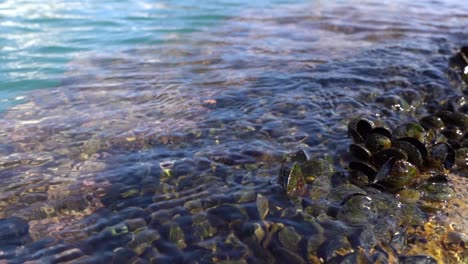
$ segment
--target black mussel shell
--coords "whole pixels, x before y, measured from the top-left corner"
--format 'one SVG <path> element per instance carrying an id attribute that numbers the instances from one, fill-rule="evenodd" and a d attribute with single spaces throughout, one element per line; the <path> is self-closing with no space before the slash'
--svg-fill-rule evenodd
<path id="1" fill-rule="evenodd" d="M 349 176 L 349 180 L 351 183 L 361 187 L 366 185 L 369 183 L 369 179 L 368 176 L 361 171 L 357 170 L 350 170 Z"/>
<path id="2" fill-rule="evenodd" d="M 442 133 L 447 139 L 448 141 L 455 142 L 461 141 L 463 137 L 463 133 L 461 129 L 455 126 L 443 130 Z"/>
<path id="3" fill-rule="evenodd" d="M 463 104 L 465 105 L 460 106 L 458 110 L 459 111 L 463 113 L 468 114 L 468 104 Z M 468 75 L 468 74 L 466 75 L 467 77 Z"/>
<path id="4" fill-rule="evenodd" d="M 432 129 L 437 130 L 437 131 L 442 129 L 445 126 L 441 118 L 437 116 L 433 115 L 429 116 L 427 116 L 420 119 L 419 122 L 426 130 Z"/>
<path id="5" fill-rule="evenodd" d="M 455 152 L 451 145 L 447 143 L 441 143 L 437 144 L 432 148 L 431 157 L 436 160 L 442 163 L 444 167 L 446 169 L 450 168 L 454 165 L 456 156 L 455 157 Z"/>
<path id="6" fill-rule="evenodd" d="M 411 163 L 407 161 L 399 160 L 395 160 L 394 164 L 390 164 L 391 166 L 390 174 L 385 180 L 384 185 L 394 188 L 401 188 L 408 185 L 412 182 L 414 178 L 418 177 L 419 172 L 416 166 Z"/>
<path id="7" fill-rule="evenodd" d="M 450 58 L 449 63 L 451 67 L 455 67 L 462 71 L 462 75 L 464 70 L 464 69 L 468 64 L 468 46 L 463 46 L 457 54 Z"/>
<path id="8" fill-rule="evenodd" d="M 467 148 L 468 146 L 468 132 L 466 133 L 465 133 L 463 138 L 460 143 L 461 147 L 460 145 L 460 148 Z"/>
<path id="9" fill-rule="evenodd" d="M 381 182 L 385 180 L 389 177 L 392 170 L 396 161 L 397 160 L 393 157 L 391 157 L 388 161 L 384 163 L 378 172 L 375 177 L 374 182 Z"/>
<path id="10" fill-rule="evenodd" d="M 392 134 L 391 134 L 390 130 L 386 129 L 388 128 L 382 127 L 376 127 L 372 130 L 372 134 L 379 134 L 385 136 L 389 138 L 392 138 Z"/>
<path id="11" fill-rule="evenodd" d="M 408 159 L 407 160 L 411 163 L 416 166 L 421 166 L 424 160 L 422 154 L 416 146 L 411 143 L 407 141 L 403 141 L 397 140 L 392 143 L 392 147 L 397 148 L 403 151 L 407 154 Z"/>
<path id="12" fill-rule="evenodd" d="M 356 143 L 360 143 L 364 142 L 364 141 L 371 132 L 374 127 L 374 123 L 371 121 L 367 119 L 363 118 L 357 118 L 359 119 L 354 119 L 348 123 L 348 133 L 353 139 Z"/>
<path id="13" fill-rule="evenodd" d="M 369 160 L 371 156 L 372 155 L 370 151 L 363 146 L 359 144 L 352 143 L 349 147 L 349 151 L 353 158 L 355 158 L 362 161 L 369 161 Z"/>
<path id="14" fill-rule="evenodd" d="M 391 139 L 386 136 L 380 134 L 372 133 L 366 138 L 365 143 L 366 148 L 372 152 L 373 153 L 383 149 L 388 148 L 391 146 Z"/>
<path id="15" fill-rule="evenodd" d="M 447 143 L 451 145 L 454 150 L 458 149 L 463 147 L 462 142 L 453 140 L 448 140 Z"/>
<path id="16" fill-rule="evenodd" d="M 421 142 L 418 140 L 414 138 L 408 137 L 404 137 L 406 138 L 400 138 L 396 141 L 405 141 L 410 143 L 416 147 L 422 156 L 423 160 L 427 157 L 428 154 L 426 146 Z"/>
<path id="17" fill-rule="evenodd" d="M 437 143 L 443 143 L 447 142 L 447 139 L 442 132 L 445 130 L 441 130 L 429 129 L 427 131 L 427 142 L 426 140 L 427 145 L 433 145 Z"/>
<path id="18" fill-rule="evenodd" d="M 468 115 L 461 112 L 439 111 L 441 112 L 436 113 L 436 116 L 439 116 L 442 120 L 446 126 L 455 126 L 459 127 L 463 129 L 468 127 Z"/>
<path id="19" fill-rule="evenodd" d="M 345 196 L 342 201 L 341 204 L 342 205 L 344 205 L 346 202 L 354 197 L 359 196 L 365 196 L 367 195 L 365 191 L 361 192 L 359 192 L 350 194 Z"/>
<path id="20" fill-rule="evenodd" d="M 464 57 L 465 65 L 468 64 L 468 46 L 465 46 L 461 47 L 459 54 L 463 56 Z"/>
<path id="21" fill-rule="evenodd" d="M 397 160 L 399 159 L 406 160 L 408 159 L 407 153 L 400 149 L 392 147 L 391 147 L 387 149 L 384 149 L 373 154 L 372 158 L 371 159 L 373 163 L 379 167 L 386 163 L 389 159 L 393 158 Z"/>
<path id="22" fill-rule="evenodd" d="M 461 96 L 455 96 L 446 101 L 446 109 L 447 109 L 452 112 L 458 111 L 466 113 L 464 110 L 466 106 L 466 101 L 465 97 Z"/>
<path id="23" fill-rule="evenodd" d="M 408 123 L 400 125 L 393 130 L 392 139 L 397 139 L 406 137 L 410 137 L 415 138 L 421 142 L 425 142 L 426 140 L 426 131 L 420 124 L 416 123 Z"/>
<path id="24" fill-rule="evenodd" d="M 348 135 L 351 137 L 354 142 L 359 143 L 363 143 L 364 141 L 363 137 L 362 137 L 358 131 L 353 128 L 348 128 Z"/>
<path id="25" fill-rule="evenodd" d="M 384 192 L 388 189 L 385 186 L 379 183 L 372 183 L 367 186 L 371 188 L 375 191 Z M 367 192 L 370 189 L 366 189 Z"/>
<path id="26" fill-rule="evenodd" d="M 426 182 L 433 183 L 448 183 L 449 179 L 447 175 L 439 174 L 434 176 L 433 176 L 426 180 Z"/>
<path id="27" fill-rule="evenodd" d="M 368 177 L 369 181 L 374 181 L 375 176 L 377 172 L 376 168 L 370 164 L 363 162 L 355 161 L 353 161 L 349 163 L 349 168 L 352 170 L 360 171 L 362 172 Z"/>
<path id="28" fill-rule="evenodd" d="M 278 184 L 286 189 L 289 175 L 290 173 L 290 168 L 283 164 L 280 169 L 279 176 L 278 175 L 277 182 Z"/>

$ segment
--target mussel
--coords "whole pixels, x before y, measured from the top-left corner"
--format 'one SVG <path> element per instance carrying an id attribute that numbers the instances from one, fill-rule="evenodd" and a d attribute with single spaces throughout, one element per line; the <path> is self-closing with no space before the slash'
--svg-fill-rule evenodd
<path id="1" fill-rule="evenodd" d="M 441 144 L 437 144 L 432 148 L 431 157 L 432 161 L 436 162 L 442 165 L 445 169 L 449 169 L 450 168 L 454 165 L 456 158 L 454 149 L 452 148 L 450 144 L 446 143 L 439 143 Z"/>
<path id="2" fill-rule="evenodd" d="M 387 136 L 376 133 L 372 133 L 368 135 L 368 136 L 365 140 L 365 145 L 368 150 L 373 153 L 374 153 L 380 150 L 385 149 L 390 147 L 392 143 L 391 140 Z"/>
<path id="3" fill-rule="evenodd" d="M 349 147 L 349 151 L 353 158 L 354 158 L 361 161 L 365 161 L 365 162 L 369 161 L 372 155 L 372 154 L 367 148 L 360 144 L 352 143 Z"/>
<path id="4" fill-rule="evenodd" d="M 374 127 L 375 126 L 373 122 L 367 119 L 363 118 L 357 118 L 349 122 L 348 127 L 348 133 L 351 138 L 357 143 L 363 143 L 364 141 L 371 132 Z"/>
<path id="5" fill-rule="evenodd" d="M 417 166 L 423 165 L 422 164 L 424 160 L 423 156 L 423 152 L 427 156 L 427 152 L 423 144 L 421 148 L 425 150 L 424 151 L 420 151 L 417 146 L 414 145 L 414 144 L 407 140 L 394 140 L 396 141 L 392 142 L 392 146 L 403 151 L 407 154 L 408 160 L 408 161 Z M 416 142 L 418 142 L 419 141 L 413 138 L 411 138 L 412 139 Z M 410 138 L 404 138 L 406 139 L 410 139 Z"/>
<path id="6" fill-rule="evenodd" d="M 408 161 L 391 159 L 386 163 L 384 164 L 379 172 L 376 177 L 376 181 L 380 181 L 391 188 L 400 188 L 404 187 L 408 185 L 417 177 L 419 173 L 417 167 Z"/>
<path id="7" fill-rule="evenodd" d="M 416 123 L 408 123 L 401 125 L 394 129 L 392 136 L 395 140 L 400 138 L 404 138 L 409 137 L 414 138 L 424 143 L 426 140 L 426 131 L 420 124 Z"/>
<path id="8" fill-rule="evenodd" d="M 408 160 L 408 156 L 406 152 L 398 148 L 390 147 L 391 148 L 384 149 L 375 153 L 372 157 L 371 159 L 373 164 L 374 164 L 379 167 L 385 164 L 389 159 L 393 158 L 397 160 Z"/>

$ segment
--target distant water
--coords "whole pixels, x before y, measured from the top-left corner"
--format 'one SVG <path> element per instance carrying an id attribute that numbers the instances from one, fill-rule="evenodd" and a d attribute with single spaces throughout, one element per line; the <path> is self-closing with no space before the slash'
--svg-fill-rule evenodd
<path id="1" fill-rule="evenodd" d="M 448 67 L 448 60 L 468 38 L 468 5 L 459 1 L 308 1 L 153 1 L 5 1 L 0 4 L 0 109 L 0 228 L 19 231 L 0 233 L 0 263 L 4 258 L 18 264 L 28 260 L 40 260 L 47 263 L 77 259 L 83 263 L 110 263 L 113 259 L 128 258 L 135 262 L 154 260 L 170 263 L 199 259 L 201 263 L 236 260 L 252 262 L 289 259 L 310 244 L 310 254 L 326 254 L 328 248 L 355 235 L 353 227 L 338 219 L 325 219 L 304 213 L 275 183 L 282 162 L 287 155 L 302 148 L 310 158 L 327 156 L 341 169 L 346 166 L 343 156 L 349 145 L 346 124 L 351 118 L 362 115 L 394 127 L 401 122 L 417 120 L 448 100 L 466 94 L 466 88 Z M 400 232 L 393 215 L 405 215 L 401 208 L 389 207 L 381 223 L 372 223 L 352 247 L 372 247 L 373 238 L 389 242 L 389 236 Z M 247 232 L 268 226 L 269 231 L 282 227 L 285 233 L 286 242 L 273 235 L 264 240 L 271 247 L 253 246 Z M 326 209 L 330 202 L 325 195 L 317 198 L 317 212 L 342 210 L 338 204 Z M 295 231 L 300 233 L 300 247 L 282 244 L 299 242 Z M 263 220 L 265 200 L 271 205 Z"/>
<path id="2" fill-rule="evenodd" d="M 220 24 L 224 20 L 234 16 L 247 8 L 261 9 L 271 6 L 285 4 L 292 1 L 277 1 L 271 0 L 249 1 L 242 0 L 228 1 L 180 1 L 114 0 L 94 1 L 90 0 L 76 1 L 52 0 L 48 1 L 32 0 L 7 0 L 0 2 L 0 110 L 21 99 L 21 94 L 26 91 L 53 87 L 58 85 L 70 61 L 78 58 L 93 57 L 95 53 L 101 55 L 138 47 L 149 47 L 176 41 L 183 41 L 191 33 L 207 30 Z M 299 3 L 304 1 L 293 1 Z"/>

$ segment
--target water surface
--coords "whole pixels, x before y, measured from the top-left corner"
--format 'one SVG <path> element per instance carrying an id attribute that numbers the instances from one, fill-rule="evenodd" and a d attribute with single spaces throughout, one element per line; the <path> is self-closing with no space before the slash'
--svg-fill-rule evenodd
<path id="1" fill-rule="evenodd" d="M 305 216 L 275 182 L 284 156 L 302 148 L 310 158 L 329 156 L 338 170 L 346 166 L 342 158 L 349 143 L 346 133 L 346 123 L 357 114 L 384 121 L 390 126 L 422 117 L 446 99 L 463 94 L 464 87 L 448 67 L 448 61 L 467 37 L 468 8 L 458 2 L 415 1 L 410 4 L 397 1 L 312 1 L 308 2 L 242 1 L 168 1 L 153 5 L 148 1 L 49 1 L 47 5 L 29 1 L 8 1 L 0 4 L 1 27 L 0 74 L 5 110 L 0 121 L 1 157 L 0 215 L 18 227 L 28 223 L 29 231 L 2 237 L 0 258 L 21 262 L 25 260 L 103 262 L 120 259 L 192 262 L 198 259 L 202 263 L 236 260 L 253 263 L 305 258 L 315 256 L 327 259 L 326 247 L 339 234 L 352 237 L 358 230 L 337 219 L 324 219 L 322 214 Z M 299 244 L 291 248 L 278 242 L 272 230 L 272 243 L 262 247 L 250 239 L 248 230 L 256 226 L 292 230 L 302 235 Z M 368 230 L 380 241 L 391 241 L 389 235 L 401 232 L 397 223 L 377 223 Z M 264 219 L 258 211 L 260 198 L 265 196 L 271 206 L 269 215 Z M 372 242 L 365 240 L 363 245 L 371 245 L 368 254 L 375 255 Z M 347 250 L 353 251 L 357 246 L 354 242 Z M 323 240 L 314 240 L 319 232 Z"/>

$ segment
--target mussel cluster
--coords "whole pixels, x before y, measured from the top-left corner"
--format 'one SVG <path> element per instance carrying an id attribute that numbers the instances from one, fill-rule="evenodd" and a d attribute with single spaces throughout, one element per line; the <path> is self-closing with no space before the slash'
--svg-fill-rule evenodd
<path id="1" fill-rule="evenodd" d="M 354 254 L 339 253 L 346 249 L 365 248 L 360 256 L 371 264 L 385 259 L 381 263 L 423 263 L 436 263 L 437 254 L 425 251 L 416 256 L 412 250 L 426 239 L 425 234 L 419 235 L 407 228 L 412 227 L 423 228 L 431 215 L 457 199 L 453 187 L 453 172 L 459 177 L 466 177 L 466 169 L 468 162 L 468 115 L 459 111 L 441 111 L 422 118 L 417 122 L 404 123 L 391 130 L 364 118 L 356 118 L 348 123 L 348 133 L 353 141 L 349 147 L 349 170 L 335 171 L 334 160 L 324 159 L 312 159 L 302 150 L 286 156 L 277 181 L 296 206 L 308 217 L 326 226 L 335 223 L 349 225 L 343 228 L 345 234 L 357 227 L 366 229 L 367 234 L 357 242 L 351 233 L 346 238 L 351 243 L 348 247 L 328 236 L 315 253 L 326 262 L 337 263 L 355 263 L 360 261 L 347 262 Z M 466 261 L 466 255 L 451 252 L 443 256 L 444 262 L 455 263 Z M 444 236 L 440 236 L 435 244 L 445 243 Z M 380 248 L 379 243 L 386 244 L 388 248 Z M 466 250 L 465 244 L 461 244 L 462 251 Z M 328 253 L 324 254 L 321 250 L 326 248 Z M 309 239 L 319 244 L 314 238 Z"/>
<path id="2" fill-rule="evenodd" d="M 453 167 L 458 159 L 463 167 L 463 159 L 466 166 L 466 156 L 468 144 L 468 115 L 461 112 L 442 111 L 435 114 L 424 117 L 417 122 L 405 123 L 391 130 L 382 126 L 377 126 L 370 120 L 363 118 L 353 119 L 348 125 L 348 133 L 354 142 L 348 147 L 352 159 L 349 163 L 350 181 L 359 186 L 370 185 L 393 192 L 414 188 L 425 194 L 429 200 L 434 199 L 438 200 L 450 197 L 452 193 L 447 185 L 447 179 L 446 172 Z M 447 194 L 445 198 L 439 195 L 435 198 L 429 195 L 434 188 Z"/>

